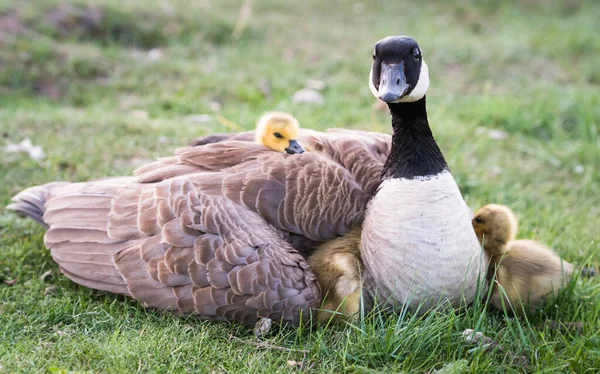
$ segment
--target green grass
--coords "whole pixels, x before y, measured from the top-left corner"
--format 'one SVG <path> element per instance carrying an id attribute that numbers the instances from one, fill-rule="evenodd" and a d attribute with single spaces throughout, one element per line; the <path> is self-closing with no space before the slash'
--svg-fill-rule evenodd
<path id="1" fill-rule="evenodd" d="M 373 43 L 384 36 L 403 33 L 417 38 L 423 49 L 432 80 L 428 101 L 430 124 L 470 207 L 492 202 L 509 205 L 521 219 L 519 237 L 538 239 L 578 266 L 600 266 L 600 37 L 600 4 L 596 1 L 432 1 L 421 4 L 405 1 L 282 2 L 273 0 L 256 1 L 248 26 L 238 42 L 231 39 L 240 5 L 238 1 L 150 2 L 139 0 L 101 0 L 92 11 L 86 2 L 39 0 L 16 5 L 13 1 L 0 0 L 0 148 L 28 137 L 48 154 L 40 164 L 23 155 L 0 153 L 0 207 L 6 205 L 12 195 L 29 186 L 56 180 L 82 181 L 89 178 L 130 173 L 139 164 L 170 153 L 196 136 L 230 130 L 215 120 L 201 125 L 188 123 L 186 115 L 211 113 L 211 102 L 217 98 L 224 104 L 218 113 L 249 130 L 263 111 L 276 109 L 292 112 L 306 128 L 346 127 L 390 132 L 388 115 L 370 110 L 374 100 L 366 85 Z M 145 309 L 128 299 L 79 287 L 61 276 L 43 242 L 43 229 L 3 210 L 0 214 L 0 280 L 18 279 L 13 286 L 0 284 L 0 372 L 172 372 L 295 372 L 285 361 L 304 359 L 313 372 L 424 372 L 461 359 L 469 360 L 469 372 L 521 372 L 525 370 L 505 355 L 474 350 L 460 341 L 460 332 L 469 327 L 482 331 L 517 355 L 528 357 L 531 372 L 596 372 L 600 366 L 600 286 L 597 280 L 576 280 L 539 315 L 528 318 L 508 318 L 481 305 L 465 311 L 436 311 L 421 317 L 376 314 L 355 325 L 280 328 L 267 342 L 294 350 L 262 349 L 228 339 L 230 335 L 249 340 L 252 332 L 238 325 L 214 324 Z M 324 106 L 294 105 L 290 97 L 311 78 L 326 82 Z M 583 323 L 582 334 L 537 327 L 546 319 Z M 505 140 L 493 140 L 487 135 L 490 128 L 507 132 Z M 267 81 L 273 94 L 266 98 L 261 92 L 261 81 Z M 159 47 L 163 58 L 148 59 L 148 51 Z M 44 296 L 44 289 L 52 283 L 58 292 Z M 49 269 L 53 275 L 43 282 L 39 277 Z M 102 15 L 94 22 L 93 11 Z"/>

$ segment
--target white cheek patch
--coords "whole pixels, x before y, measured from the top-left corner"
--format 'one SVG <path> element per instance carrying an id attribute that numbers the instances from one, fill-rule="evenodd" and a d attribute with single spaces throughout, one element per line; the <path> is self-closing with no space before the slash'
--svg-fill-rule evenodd
<path id="1" fill-rule="evenodd" d="M 369 87 L 373 95 L 377 98 L 379 98 L 379 93 L 373 83 L 373 70 L 372 67 L 369 76 Z"/>
<path id="2" fill-rule="evenodd" d="M 424 60 L 422 60 L 422 64 L 421 69 L 418 80 L 416 85 L 409 95 L 402 97 L 400 100 L 396 101 L 397 103 L 402 102 L 416 102 L 424 97 L 428 90 L 429 84 L 429 80 L 428 67 Z"/>
<path id="3" fill-rule="evenodd" d="M 393 103 L 415 102 L 423 98 L 426 94 L 428 90 L 429 84 L 429 78 L 428 67 L 424 60 L 423 60 L 418 80 L 416 85 L 409 95 L 407 95 L 396 101 Z M 371 69 L 369 76 L 369 87 L 373 95 L 377 98 L 380 96 L 378 91 L 375 87 L 373 83 L 373 70 Z"/>

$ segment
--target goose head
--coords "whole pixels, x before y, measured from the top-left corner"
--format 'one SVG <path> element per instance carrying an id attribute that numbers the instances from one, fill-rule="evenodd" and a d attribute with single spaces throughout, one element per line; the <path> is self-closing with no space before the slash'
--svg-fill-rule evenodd
<path id="1" fill-rule="evenodd" d="M 490 204 L 482 207 L 476 212 L 472 220 L 472 224 L 479 241 L 484 243 L 484 247 L 489 254 L 494 255 L 499 255 L 503 253 L 505 244 L 515 239 L 518 226 L 518 222 L 513 212 L 506 206 L 495 204 Z"/>
<path id="2" fill-rule="evenodd" d="M 294 117 L 286 113 L 278 112 L 268 112 L 263 115 L 257 123 L 256 132 L 256 142 L 278 152 L 285 152 L 289 154 L 300 154 L 304 152 L 303 148 L 297 141 L 299 133 L 299 123 Z"/>
<path id="3" fill-rule="evenodd" d="M 377 42 L 374 49 L 372 66 L 369 79 L 369 86 L 374 96 L 387 103 L 414 102 L 423 99 L 429 87 L 429 79 L 428 68 L 423 58 L 422 51 L 417 42 L 412 38 L 405 36 L 389 36 Z"/>

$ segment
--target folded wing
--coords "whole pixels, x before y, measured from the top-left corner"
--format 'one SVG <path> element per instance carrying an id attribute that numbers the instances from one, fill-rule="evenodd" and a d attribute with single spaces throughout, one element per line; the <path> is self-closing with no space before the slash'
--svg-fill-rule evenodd
<path id="1" fill-rule="evenodd" d="M 252 148 L 225 156 L 232 166 L 214 172 L 213 150 L 208 146 L 178 150 L 175 162 L 163 162 L 158 169 L 148 167 L 148 172 L 161 171 L 151 180 L 141 184 L 140 177 L 117 178 L 72 184 L 50 184 L 31 188 L 16 196 L 10 208 L 41 219 L 49 228 L 45 236 L 45 242 L 64 274 L 76 282 L 88 287 L 132 296 L 147 306 L 214 320 L 227 320 L 252 323 L 260 316 L 296 323 L 320 303 L 319 287 L 301 252 L 316 244 L 344 234 L 361 223 L 369 196 L 349 171 L 334 162 L 317 155 L 288 155 Z M 181 175 L 181 165 L 196 168 Z M 209 149 L 209 154 L 197 153 L 201 147 Z"/>

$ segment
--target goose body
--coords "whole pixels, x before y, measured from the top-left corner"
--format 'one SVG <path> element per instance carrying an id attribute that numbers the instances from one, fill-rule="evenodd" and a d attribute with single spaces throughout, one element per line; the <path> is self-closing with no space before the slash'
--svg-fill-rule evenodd
<path id="1" fill-rule="evenodd" d="M 424 309 L 448 298 L 456 306 L 462 296 L 467 300 L 474 300 L 483 258 L 480 247 L 469 223 L 469 212 L 450 173 L 446 171 L 426 179 L 408 179 L 384 180 L 377 194 L 369 204 L 362 232 L 361 251 L 366 273 L 365 288 L 377 291 L 379 299 L 392 300 L 397 305 L 422 303 Z M 405 248 L 401 252 L 396 248 Z M 368 214 L 372 211 L 378 214 Z"/>
<path id="2" fill-rule="evenodd" d="M 301 156 L 280 153 L 253 142 L 232 139 L 208 141 L 204 145 L 179 149 L 174 156 L 158 160 L 137 170 L 135 176 L 78 183 L 54 183 L 33 187 L 18 194 L 9 208 L 26 214 L 48 227 L 44 241 L 65 275 L 83 286 L 129 295 L 145 305 L 208 319 L 253 323 L 260 317 L 296 323 L 321 305 L 323 293 L 306 258 L 317 247 L 362 228 L 359 251 L 364 264 L 364 288 L 380 302 L 393 305 L 404 303 L 411 307 L 443 300 L 472 302 L 485 262 L 470 224 L 469 211 L 432 136 L 425 109 L 425 94 L 428 84 L 427 69 L 416 41 L 406 37 L 391 37 L 378 42 L 369 83 L 374 93 L 389 104 L 394 134 L 387 157 L 372 144 L 381 145 L 381 136 L 343 131 L 305 134 L 313 151 Z M 437 212 L 437 216 L 423 215 L 424 211 Z"/>

